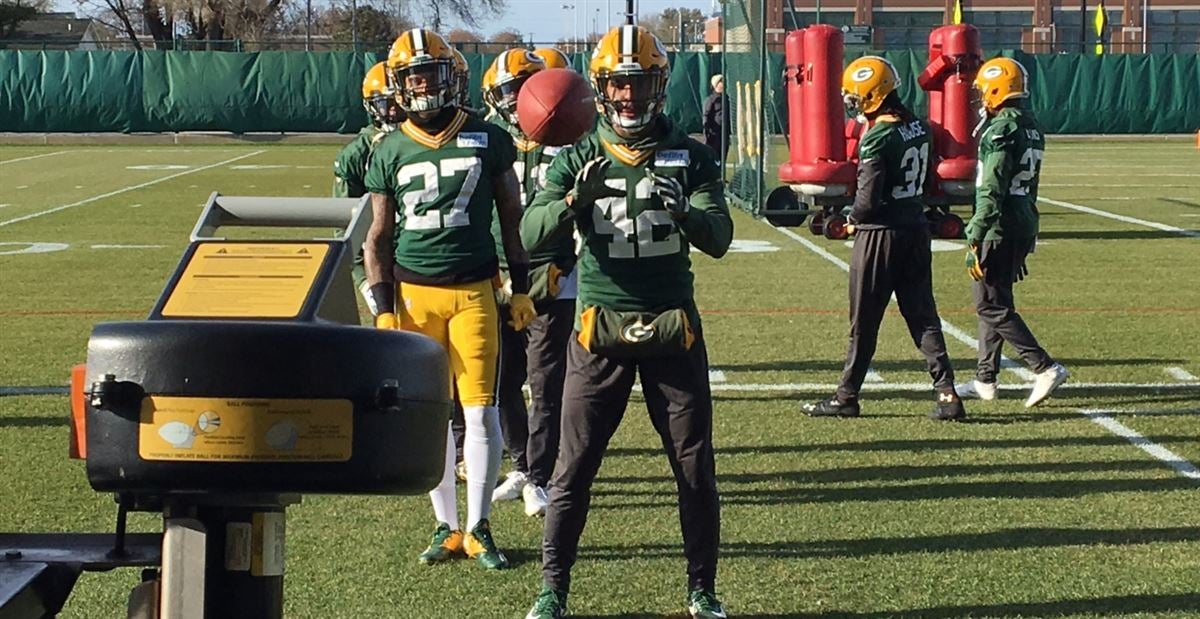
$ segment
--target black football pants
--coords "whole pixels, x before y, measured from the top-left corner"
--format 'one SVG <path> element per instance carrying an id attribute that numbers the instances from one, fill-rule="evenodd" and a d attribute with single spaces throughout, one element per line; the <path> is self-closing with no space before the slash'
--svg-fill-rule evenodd
<path id="1" fill-rule="evenodd" d="M 876 349 L 880 325 L 893 292 L 913 341 L 925 358 L 935 388 L 939 390 L 953 388 L 954 374 L 949 360 L 932 290 L 930 236 L 926 226 L 907 228 L 859 230 L 855 236 L 850 268 L 849 290 L 850 302 L 850 341 L 846 362 L 836 394 L 843 401 L 856 400 Z"/>
<path id="2" fill-rule="evenodd" d="M 568 351 L 562 414 L 561 445 L 550 486 L 543 541 L 543 573 L 545 584 L 562 591 L 569 591 L 571 569 L 576 560 L 579 541 L 588 515 L 592 485 L 609 442 L 622 419 L 635 378 L 639 375 L 652 425 L 659 435 L 675 478 L 689 589 L 712 589 L 715 582 L 720 519 L 712 440 L 712 407 L 706 350 L 699 333 L 690 351 L 676 355 L 636 359 L 614 359 L 589 353 L 572 336 Z"/>
<path id="3" fill-rule="evenodd" d="M 523 332 L 516 332 L 503 320 L 501 326 L 501 347 L 498 375 L 498 403 L 504 439 L 515 469 L 527 475 L 533 484 L 544 487 L 548 484 L 557 454 L 563 385 L 566 368 L 567 341 L 572 332 L 575 304 L 574 298 L 550 301 L 538 307 L 539 315 Z M 532 411 L 527 408 L 522 389 L 527 379 L 530 387 Z"/>
<path id="4" fill-rule="evenodd" d="M 1026 272 L 1025 261 L 1035 244 L 1035 239 L 1004 239 L 999 241 L 985 241 L 980 248 L 980 260 L 985 272 L 985 280 L 974 282 L 972 292 L 979 319 L 979 357 L 976 377 L 981 382 L 995 384 L 1000 367 L 1002 344 L 1006 342 L 1013 346 L 1024 361 L 1035 372 L 1043 372 L 1053 366 L 1054 361 L 1040 345 L 1016 309 L 1013 288 L 1015 282 L 1023 278 Z"/>

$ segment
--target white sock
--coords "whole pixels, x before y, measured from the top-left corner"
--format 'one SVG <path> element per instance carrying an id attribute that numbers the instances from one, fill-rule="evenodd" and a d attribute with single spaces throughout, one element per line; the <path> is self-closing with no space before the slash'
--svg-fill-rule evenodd
<path id="1" fill-rule="evenodd" d="M 467 531 L 472 530 L 480 520 L 488 518 L 490 514 L 491 494 L 497 483 L 502 457 L 502 437 L 498 409 L 494 406 L 464 406 L 465 426 L 464 455 L 467 471 Z"/>
<path id="2" fill-rule="evenodd" d="M 447 432 L 447 441 L 444 472 L 442 480 L 429 494 L 437 521 L 447 523 L 453 531 L 459 529 L 458 510 L 455 485 L 455 445 L 452 431 L 448 425 Z"/>

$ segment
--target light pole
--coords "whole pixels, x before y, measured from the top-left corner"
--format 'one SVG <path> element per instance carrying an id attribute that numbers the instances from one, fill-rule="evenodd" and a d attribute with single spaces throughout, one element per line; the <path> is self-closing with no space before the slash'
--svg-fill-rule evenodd
<path id="1" fill-rule="evenodd" d="M 578 53 L 578 15 L 575 4 L 562 4 L 561 8 L 565 10 L 571 10 L 574 27 L 572 43 L 572 49 L 573 53 Z"/>

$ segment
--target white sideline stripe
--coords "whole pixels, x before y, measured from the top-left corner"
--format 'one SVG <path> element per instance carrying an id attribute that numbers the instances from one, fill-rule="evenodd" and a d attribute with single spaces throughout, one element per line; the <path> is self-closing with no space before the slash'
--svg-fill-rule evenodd
<path id="1" fill-rule="evenodd" d="M 247 154 L 206 166 L 190 169 L 169 175 L 161 178 L 130 186 L 103 194 L 84 199 L 73 203 L 58 206 L 50 209 L 0 222 L 1 227 L 82 205 L 130 191 L 143 188 L 186 175 L 214 168 L 263 153 L 265 150 L 259 150 Z"/>
<path id="2" fill-rule="evenodd" d="M 1189 382 L 1200 380 L 1198 377 L 1180 367 L 1168 367 L 1164 369 L 1167 374 L 1180 381 Z"/>
<path id="3" fill-rule="evenodd" d="M 827 393 L 839 387 L 836 383 L 787 383 L 771 384 L 749 383 L 724 383 L 711 385 L 711 391 L 732 392 L 800 392 Z M 1099 391 L 1112 390 L 1200 390 L 1200 382 L 1186 383 L 1168 383 L 1162 382 L 1140 383 L 1098 382 L 1068 382 L 1057 388 L 1054 392 L 1078 390 L 1082 391 L 1093 390 Z M 862 389 L 866 391 L 933 392 L 933 386 L 930 382 L 910 383 L 888 383 L 864 383 Z M 1017 391 L 1026 392 L 1032 388 L 1032 383 L 1002 383 L 997 386 L 1001 391 Z"/>
<path id="4" fill-rule="evenodd" d="M 1068 177 L 1112 177 L 1113 173 L 1076 173 L 1054 172 L 1045 172 L 1046 176 L 1051 178 Z M 1137 176 L 1162 177 L 1185 177 L 1187 178 L 1200 177 L 1200 174 L 1190 173 L 1154 173 L 1140 172 Z"/>
<path id="5" fill-rule="evenodd" d="M 69 394 L 69 387 L 49 386 L 6 386 L 0 388 L 0 396 L 50 395 L 64 395 Z"/>
<path id="6" fill-rule="evenodd" d="M 846 272 L 850 270 L 849 264 L 813 242 L 786 228 L 771 226 L 771 227 L 798 242 L 807 248 Z M 979 344 L 977 340 L 943 319 L 941 319 L 942 331 L 977 351 Z M 1001 367 L 1012 371 L 1025 380 L 1032 380 L 1034 376 L 1032 372 L 1002 355 L 1001 360 Z"/>
<path id="7" fill-rule="evenodd" d="M 868 369 L 863 382 L 874 383 L 884 383 L 885 381 L 883 377 L 876 371 L 872 369 Z"/>
<path id="8" fill-rule="evenodd" d="M 708 370 L 708 374 L 710 383 L 723 383 L 727 381 L 726 375 L 723 370 L 711 368 Z"/>
<path id="9" fill-rule="evenodd" d="M 1038 201 L 1065 208 L 1123 222 L 1142 226 L 1194 238 L 1200 238 L 1200 233 L 1156 222 L 1125 216 L 1089 207 L 1038 196 Z"/>
<path id="10" fill-rule="evenodd" d="M 64 154 L 73 151 L 65 150 L 63 151 L 59 151 L 24 157 L 0 161 L 0 165 L 2 165 L 53 156 Z"/>
<path id="11" fill-rule="evenodd" d="M 1084 409 L 1079 412 L 1094 422 L 1115 434 L 1126 439 L 1133 445 L 1166 464 L 1182 476 L 1191 479 L 1200 481 L 1200 470 L 1195 465 L 1166 448 L 1151 441 L 1139 433 L 1109 416 L 1110 411 Z"/>
<path id="12" fill-rule="evenodd" d="M 1086 183 L 1043 183 L 1039 182 L 1039 188 L 1048 187 L 1053 187 L 1057 188 L 1064 187 L 1108 188 L 1153 188 L 1157 189 L 1166 188 L 1176 188 L 1191 189 L 1193 185 L 1153 184 L 1108 184 Z"/>
<path id="13" fill-rule="evenodd" d="M 710 389 L 715 392 L 797 392 L 826 393 L 836 389 L 838 385 L 834 383 L 791 383 L 769 384 L 747 383 L 742 384 L 730 383 L 711 384 Z M 1065 383 L 1055 391 L 1090 390 L 1181 390 L 1200 389 L 1200 381 L 1189 383 L 1121 383 L 1117 382 Z M 64 395 L 69 393 L 69 387 L 61 386 L 0 386 L 0 396 L 43 395 Z M 862 390 L 871 391 L 933 392 L 931 383 L 921 383 L 865 383 Z M 1031 388 L 1032 384 L 1018 384 L 1002 383 L 997 387 L 1003 391 L 1026 391 Z M 633 387 L 637 391 L 641 391 L 641 386 L 639 382 Z"/>

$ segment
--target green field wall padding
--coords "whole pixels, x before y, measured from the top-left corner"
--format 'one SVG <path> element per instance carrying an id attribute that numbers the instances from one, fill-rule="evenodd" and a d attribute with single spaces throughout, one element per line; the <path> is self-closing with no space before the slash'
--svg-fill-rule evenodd
<path id="1" fill-rule="evenodd" d="M 360 99 L 361 76 L 378 58 L 372 53 L 332 52 L 84 51 L 38 51 L 0 50 L 0 132 L 162 132 L 185 131 L 272 132 L 355 132 L 367 121 Z M 1200 56 L 1179 54 L 1143 55 L 1030 55 L 1017 52 L 1003 52 L 1020 60 L 1031 73 L 1031 105 L 1048 133 L 1191 133 L 1200 129 Z M 703 101 L 709 92 L 709 76 L 722 70 L 722 59 L 716 54 L 686 52 L 673 54 L 667 113 L 688 132 L 699 133 Z M 783 55 L 772 53 L 766 61 L 764 99 L 767 130 L 775 134 L 786 130 L 786 111 L 782 85 Z M 905 78 L 901 96 L 919 113 L 924 113 L 926 96 L 915 84 L 915 77 L 927 63 L 924 50 L 883 52 Z M 729 52 L 723 60 L 728 76 L 758 76 L 758 54 Z M 480 107 L 479 82 L 493 55 L 466 54 L 472 73 L 472 102 Z M 572 59 L 577 68 L 585 68 L 588 56 L 579 53 Z"/>

